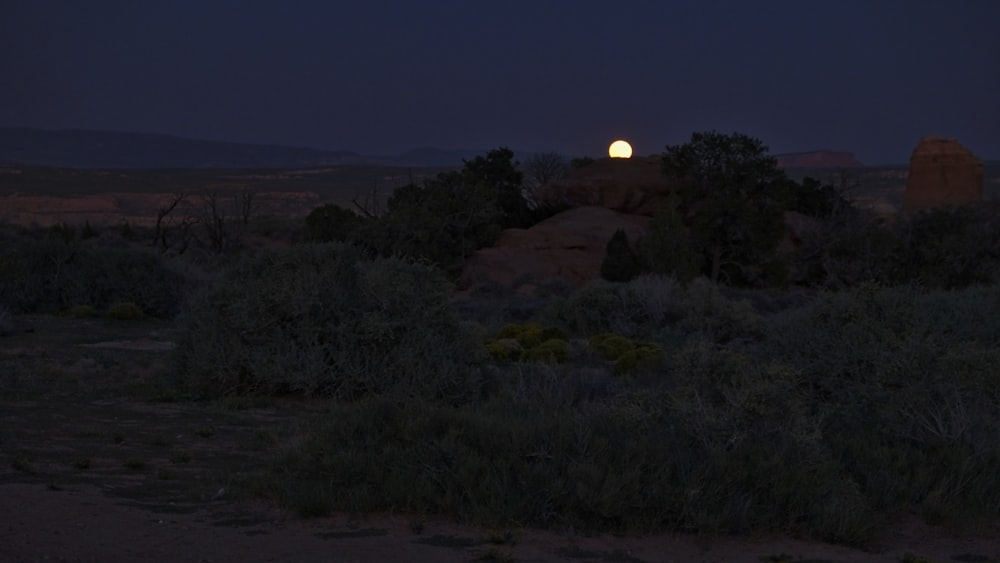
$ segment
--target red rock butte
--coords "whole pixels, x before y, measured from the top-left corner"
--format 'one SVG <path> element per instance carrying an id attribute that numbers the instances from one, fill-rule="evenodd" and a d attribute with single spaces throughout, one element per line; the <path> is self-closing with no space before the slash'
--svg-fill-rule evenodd
<path id="1" fill-rule="evenodd" d="M 959 205 L 967 203 L 982 201 L 984 196 L 984 171 L 983 162 L 956 140 L 936 137 L 924 137 L 911 154 L 909 173 L 903 204 L 903 212 L 910 212 L 945 205 Z"/>

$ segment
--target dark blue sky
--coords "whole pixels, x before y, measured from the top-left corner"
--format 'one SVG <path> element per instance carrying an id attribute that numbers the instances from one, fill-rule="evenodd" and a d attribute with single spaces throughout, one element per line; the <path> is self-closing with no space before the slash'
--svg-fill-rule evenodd
<path id="1" fill-rule="evenodd" d="M 638 154 L 660 153 L 666 144 L 685 142 L 693 130 L 739 131 L 760 138 L 777 153 L 826 148 L 854 151 L 865 164 L 904 162 L 921 136 L 954 136 L 981 157 L 1000 160 L 1000 0 L 679 1 L 575 0 L 435 1 L 237 0 L 2 0 L 0 16 L 0 126 L 103 129 L 165 133 L 218 140 L 347 149 L 369 154 L 395 154 L 414 147 L 489 149 L 497 146 L 598 156 L 616 136 L 632 140 Z"/>

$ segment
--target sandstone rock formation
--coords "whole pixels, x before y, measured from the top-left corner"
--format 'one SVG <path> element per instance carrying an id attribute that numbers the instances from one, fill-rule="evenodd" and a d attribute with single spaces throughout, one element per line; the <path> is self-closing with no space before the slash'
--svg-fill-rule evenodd
<path id="1" fill-rule="evenodd" d="M 605 158 L 573 171 L 567 176 L 539 188 L 535 195 L 540 203 L 561 207 L 599 206 L 624 213 L 650 215 L 669 193 L 670 189 L 662 173 L 662 161 L 660 155 L 627 159 L 615 159 Z"/>
<path id="2" fill-rule="evenodd" d="M 903 202 L 903 212 L 909 212 L 944 205 L 956 205 L 978 201 L 982 201 L 984 189 L 984 173 L 982 161 L 956 140 L 933 137 L 923 138 L 913 151 L 910 161 L 910 170 Z"/>
<path id="3" fill-rule="evenodd" d="M 645 231 L 649 218 L 644 216 L 624 214 L 599 206 L 585 206 L 565 211 L 527 229 L 506 229 L 494 247 L 481 249 L 468 260 L 459 281 L 459 288 L 466 289 L 478 284 L 491 283 L 506 289 L 530 292 L 541 282 L 559 278 L 576 287 L 600 277 L 600 268 L 605 256 L 607 243 L 618 228 L 623 229 L 633 244 Z"/>

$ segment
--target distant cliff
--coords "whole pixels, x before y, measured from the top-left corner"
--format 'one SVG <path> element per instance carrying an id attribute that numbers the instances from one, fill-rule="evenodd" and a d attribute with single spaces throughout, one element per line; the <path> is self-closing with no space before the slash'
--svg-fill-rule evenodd
<path id="1" fill-rule="evenodd" d="M 778 166 L 782 168 L 860 168 L 865 166 L 856 159 L 853 153 L 844 151 L 819 150 L 815 151 L 774 155 L 778 162 Z"/>

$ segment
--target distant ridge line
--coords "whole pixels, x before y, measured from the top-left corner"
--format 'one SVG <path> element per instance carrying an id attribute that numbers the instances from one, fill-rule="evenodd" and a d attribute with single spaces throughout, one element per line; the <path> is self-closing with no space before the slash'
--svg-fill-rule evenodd
<path id="1" fill-rule="evenodd" d="M 369 156 L 350 151 L 317 149 L 307 147 L 204 140 L 157 133 L 77 129 L 54 130 L 22 127 L 0 127 L 0 164 L 76 168 L 170 169 L 279 168 L 314 167 L 345 165 L 413 166 L 460 166 L 463 158 L 476 156 L 474 151 L 453 151 L 429 148 L 415 149 L 398 156 Z"/>

